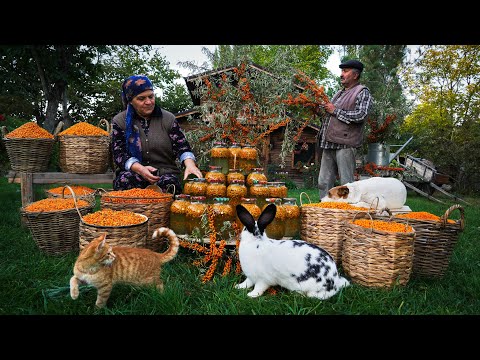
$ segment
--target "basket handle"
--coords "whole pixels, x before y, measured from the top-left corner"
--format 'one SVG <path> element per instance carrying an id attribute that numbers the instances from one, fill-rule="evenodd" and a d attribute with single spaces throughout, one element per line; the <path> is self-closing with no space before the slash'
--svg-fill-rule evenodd
<path id="1" fill-rule="evenodd" d="M 58 136 L 58 135 L 61 131 L 64 125 L 64 122 L 63 121 L 59 121 L 59 123 L 57 125 L 53 134 L 55 137 Z"/>
<path id="2" fill-rule="evenodd" d="M 74 201 L 75 209 L 76 209 L 78 214 L 79 214 L 80 219 L 83 220 L 83 218 L 78 208 L 77 199 L 76 201 L 76 196 L 73 190 L 69 185 L 65 185 L 62 190 L 62 200 L 64 197 L 65 189 L 68 188 L 72 195 L 72 197 Z"/>
<path id="3" fill-rule="evenodd" d="M 369 210 L 377 210 L 378 208 L 379 202 L 379 198 L 378 196 L 374 198 L 370 204 Z M 373 204 L 376 199 L 377 201 L 377 203 L 375 208 L 372 207 Z"/>
<path id="4" fill-rule="evenodd" d="M 8 133 L 7 127 L 5 126 L 1 126 L 1 129 L 2 137 L 6 137 L 6 136 Z"/>
<path id="5" fill-rule="evenodd" d="M 106 129 L 107 132 L 110 133 L 110 123 L 104 118 L 99 121 L 99 128 L 102 125 L 104 125 Z"/>
<path id="6" fill-rule="evenodd" d="M 371 229 L 370 229 L 373 234 L 373 225 L 374 225 L 372 216 L 371 215 L 367 210 L 367 212 L 363 211 L 357 211 L 354 215 L 352 220 L 352 224 L 354 222 L 357 215 L 361 213 L 369 214 L 367 215 L 370 217 L 371 223 Z"/>
<path id="7" fill-rule="evenodd" d="M 455 204 L 446 210 L 445 214 L 441 217 L 442 227 L 444 227 L 446 226 L 449 215 L 455 210 L 458 209 L 460 212 L 461 217 L 460 220 L 460 228 L 462 232 L 463 230 L 465 225 L 464 216 L 464 209 L 461 205 L 457 204 Z"/>
<path id="8" fill-rule="evenodd" d="M 311 200 L 309 196 L 306 192 L 301 192 L 299 198 L 301 206 L 303 206 L 302 197 L 302 195 L 306 195 L 309 201 L 310 204 L 311 202 Z"/>
<path id="9" fill-rule="evenodd" d="M 173 186 L 173 193 L 171 194 L 175 194 L 176 189 L 175 184 L 167 184 L 166 189 L 167 194 L 171 186 L 172 188 Z"/>

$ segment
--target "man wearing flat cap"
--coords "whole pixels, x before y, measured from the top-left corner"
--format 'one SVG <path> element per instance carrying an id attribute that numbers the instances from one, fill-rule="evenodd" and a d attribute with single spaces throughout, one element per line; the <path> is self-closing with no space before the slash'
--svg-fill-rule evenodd
<path id="1" fill-rule="evenodd" d="M 329 189 L 333 188 L 338 173 L 341 185 L 354 181 L 354 175 L 356 164 L 355 156 L 358 147 L 362 146 L 363 138 L 363 130 L 365 122 L 373 104 L 373 100 L 369 89 L 360 83 L 360 77 L 364 67 L 363 63 L 357 60 L 349 60 L 340 64 L 341 73 L 340 80 L 343 88 L 335 94 L 330 102 L 322 105 L 326 113 L 319 134 L 319 146 L 322 150 L 321 162 L 318 183 L 320 199 L 326 196 Z"/>

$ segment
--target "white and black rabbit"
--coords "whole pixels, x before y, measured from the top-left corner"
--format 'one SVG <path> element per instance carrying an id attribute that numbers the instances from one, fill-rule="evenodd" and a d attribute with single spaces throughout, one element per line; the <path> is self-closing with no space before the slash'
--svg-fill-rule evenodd
<path id="1" fill-rule="evenodd" d="M 322 299 L 327 299 L 334 295 L 342 288 L 350 284 L 348 280 L 339 275 L 336 264 L 328 252 L 313 244 L 300 240 L 275 240 L 268 238 L 264 230 L 274 219 L 277 207 L 273 204 L 269 204 L 261 214 L 257 222 L 244 206 L 240 205 L 236 206 L 237 215 L 244 226 L 240 237 L 239 256 L 241 267 L 247 279 L 234 288 L 243 289 L 254 287 L 247 295 L 251 297 L 257 297 L 261 295 L 270 287 L 278 285 L 284 288 L 301 293 L 306 296 Z"/>

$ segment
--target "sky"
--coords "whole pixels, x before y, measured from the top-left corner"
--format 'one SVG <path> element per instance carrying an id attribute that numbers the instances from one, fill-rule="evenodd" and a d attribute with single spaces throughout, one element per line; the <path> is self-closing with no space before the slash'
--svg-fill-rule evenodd
<path id="1" fill-rule="evenodd" d="M 170 64 L 171 68 L 178 70 L 182 77 L 192 75 L 189 72 L 190 70 L 177 66 L 177 61 L 194 61 L 196 65 L 200 65 L 207 60 L 206 56 L 202 53 L 201 48 L 206 47 L 211 51 L 215 50 L 216 45 L 159 45 L 158 47 L 160 52 Z M 340 58 L 338 52 L 334 50 L 334 52 L 326 64 L 328 69 L 334 74 L 340 75 L 338 66 L 340 63 Z"/>

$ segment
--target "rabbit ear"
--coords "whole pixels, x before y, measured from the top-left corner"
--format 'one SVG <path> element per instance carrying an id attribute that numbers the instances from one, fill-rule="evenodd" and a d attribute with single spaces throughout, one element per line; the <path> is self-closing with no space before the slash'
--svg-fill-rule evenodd
<path id="1" fill-rule="evenodd" d="M 250 213 L 245 207 L 241 205 L 237 205 L 236 207 L 237 215 L 240 220 L 245 227 L 246 227 L 249 232 L 253 234 L 255 229 L 255 221 L 253 217 Z"/>
<path id="2" fill-rule="evenodd" d="M 263 234 L 265 228 L 272 222 L 275 217 L 276 213 L 276 205 L 274 204 L 269 204 L 263 211 L 259 218 L 257 222 L 260 233 Z"/>

